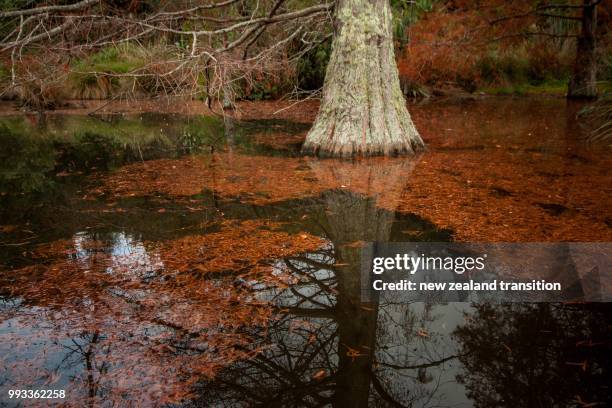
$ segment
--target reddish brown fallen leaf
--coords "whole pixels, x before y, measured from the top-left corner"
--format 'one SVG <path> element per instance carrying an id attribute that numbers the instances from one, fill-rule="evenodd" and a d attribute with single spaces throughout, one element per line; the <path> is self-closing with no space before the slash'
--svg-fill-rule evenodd
<path id="1" fill-rule="evenodd" d="M 416 335 L 420 337 L 426 338 L 430 337 L 429 336 L 428 332 L 424 329 L 420 328 L 422 329 L 418 329 Z"/>
<path id="2" fill-rule="evenodd" d="M 578 366 L 579 367 L 583 370 L 581 371 L 586 371 L 588 366 L 588 364 L 587 360 L 582 361 L 584 362 L 565 362 L 566 365 Z"/>
<path id="3" fill-rule="evenodd" d="M 341 246 L 352 248 L 359 248 L 365 246 L 366 243 L 363 241 L 355 241 L 355 242 L 344 244 Z"/>
<path id="4" fill-rule="evenodd" d="M 313 374 L 311 379 L 319 381 L 323 379 L 328 375 L 326 370 L 322 369 Z"/>

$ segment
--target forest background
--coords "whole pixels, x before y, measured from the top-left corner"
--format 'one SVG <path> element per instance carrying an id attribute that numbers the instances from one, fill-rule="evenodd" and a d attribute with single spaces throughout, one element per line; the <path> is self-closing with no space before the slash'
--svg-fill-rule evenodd
<path id="1" fill-rule="evenodd" d="M 0 98 L 20 101 L 24 106 L 36 109 L 51 109 L 62 106 L 75 99 L 153 98 L 170 95 L 181 95 L 205 101 L 212 97 L 211 83 L 218 77 L 214 92 L 216 97 L 234 100 L 264 100 L 290 97 L 295 99 L 318 96 L 322 87 L 331 46 L 331 24 L 325 24 L 328 15 L 313 22 L 312 35 L 286 36 L 286 26 L 272 25 L 255 38 L 260 47 L 275 47 L 275 57 L 253 64 L 237 64 L 241 56 L 233 55 L 230 63 L 219 66 L 214 79 L 207 70 L 187 70 L 181 65 L 193 46 L 188 37 L 171 32 L 155 31 L 129 40 L 88 43 L 81 38 L 78 47 L 63 45 L 63 38 L 28 42 L 17 48 L 6 42 L 0 57 Z M 392 0 L 397 61 L 403 92 L 410 98 L 463 94 L 548 95 L 565 96 L 576 59 L 576 43 L 581 31 L 581 1 L 561 0 L 550 7 L 549 3 L 522 0 L 509 2 L 498 0 L 422 0 L 408 1 Z M 597 84 L 600 97 L 607 99 L 612 88 L 612 1 L 600 1 L 597 6 L 596 44 Z M 99 2 L 107 15 L 134 16 L 168 10 L 168 3 L 160 0 L 116 0 Z M 209 18 L 212 27 L 215 20 L 238 21 L 253 10 L 253 1 L 235 1 L 229 6 L 210 11 Z M 46 2 L 33 2 L 29 0 L 2 0 L 0 4 L 2 10 L 9 11 L 44 6 Z M 0 37 L 13 39 L 21 21 L 15 17 L 1 19 Z M 301 0 L 285 2 L 283 8 L 300 9 L 321 5 L 317 1 Z M 213 40 L 225 44 L 233 42 L 232 32 Z M 233 51 L 248 54 L 248 46 Z M 182 29 L 191 29 L 187 18 Z M 90 35 L 80 27 L 79 36 Z M 66 44 L 75 40 L 64 34 Z M 284 42 L 283 47 L 276 47 L 279 38 Z"/>

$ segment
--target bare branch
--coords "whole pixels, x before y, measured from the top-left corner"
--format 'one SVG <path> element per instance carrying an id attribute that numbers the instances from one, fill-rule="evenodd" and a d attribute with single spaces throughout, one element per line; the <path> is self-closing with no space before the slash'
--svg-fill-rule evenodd
<path id="1" fill-rule="evenodd" d="M 74 74 L 74 87 L 68 91 L 89 96 L 89 92 L 111 93 L 116 91 L 104 85 L 112 78 L 121 78 L 121 82 L 113 81 L 124 93 L 145 91 L 154 94 L 204 95 L 208 101 L 232 98 L 254 88 L 254 78 L 267 78 L 271 81 L 277 81 L 281 70 L 289 69 L 291 75 L 297 57 L 313 47 L 310 30 L 324 31 L 330 26 L 329 18 L 335 2 L 329 1 L 297 9 L 287 6 L 287 0 L 265 0 L 251 3 L 238 0 L 209 0 L 209 4 L 191 3 L 185 6 L 170 2 L 153 11 L 131 14 L 102 9 L 100 0 L 88 0 L 65 6 L 49 6 L 5 12 L 0 16 L 17 18 L 17 22 L 8 20 L 11 25 L 10 31 L 0 43 L 0 51 L 12 50 L 14 88 L 24 90 L 24 85 L 33 83 L 31 79 L 49 74 L 43 66 L 30 67 L 21 58 L 22 52 L 31 55 L 44 53 L 54 57 L 57 71 L 67 75 Z M 100 68 L 87 63 L 79 66 L 70 63 L 73 58 L 86 58 L 92 50 L 109 46 L 115 47 L 123 43 L 131 44 L 119 53 L 138 51 L 127 72 L 112 66 Z M 93 78 L 98 84 L 99 90 L 86 81 Z M 234 11 L 232 5 L 240 3 L 244 8 Z M 205 11 L 227 7 L 226 12 Z M 154 40 L 144 44 L 139 41 L 145 38 Z M 263 35 L 268 30 L 271 36 Z"/>
<path id="2" fill-rule="evenodd" d="M 585 5 L 559 4 L 549 4 L 541 5 L 536 7 L 536 10 L 555 9 L 582 9 L 586 7 L 592 7 L 598 5 L 603 0 L 594 0 L 589 4 Z"/>
<path id="3" fill-rule="evenodd" d="M 326 4 L 308 7 L 300 10 L 277 15 L 270 17 L 261 17 L 238 23 L 231 26 L 215 30 L 182 30 L 163 27 L 153 25 L 146 22 L 123 19 L 119 18 L 119 20 L 136 24 L 144 27 L 151 28 L 158 31 L 190 36 L 197 35 L 210 36 L 228 33 L 235 31 L 241 28 L 264 23 L 269 24 L 284 21 L 291 20 L 316 14 L 326 12 L 332 8 L 334 3 L 328 3 Z"/>
<path id="4" fill-rule="evenodd" d="M 96 3 L 99 3 L 100 0 L 83 0 L 83 1 L 70 5 L 61 5 L 45 6 L 36 8 L 3 12 L 0 13 L 0 18 L 34 15 L 60 11 L 60 12 L 71 11 L 75 11 L 84 9 Z"/>
<path id="5" fill-rule="evenodd" d="M 13 47 L 24 46 L 30 43 L 43 39 L 49 39 L 54 36 L 68 29 L 73 23 L 73 18 L 67 18 L 65 22 L 58 26 L 52 29 L 40 34 L 36 35 L 32 35 L 22 40 L 17 40 L 9 43 L 1 44 L 4 46 L 1 51 L 5 51 Z"/>
<path id="6" fill-rule="evenodd" d="M 225 0 L 227 1 L 206 5 L 202 5 L 194 7 L 189 9 L 172 12 L 160 12 L 155 16 L 179 16 L 196 12 L 202 10 L 207 10 L 224 7 L 236 3 L 241 0 Z"/>

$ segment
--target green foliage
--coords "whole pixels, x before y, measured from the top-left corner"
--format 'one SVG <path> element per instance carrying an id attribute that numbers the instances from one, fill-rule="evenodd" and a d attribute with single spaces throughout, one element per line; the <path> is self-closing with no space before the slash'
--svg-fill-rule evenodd
<path id="1" fill-rule="evenodd" d="M 0 10 L 3 11 L 17 10 L 25 8 L 32 7 L 35 2 L 31 0 L 0 0 Z M 7 19 L 3 21 L 0 21 L 0 37 L 3 38 L 19 26 L 19 18 L 14 19 Z"/>
<path id="2" fill-rule="evenodd" d="M 75 64 L 75 69 L 81 71 L 90 71 L 114 73 L 126 73 L 138 67 L 137 66 L 132 59 L 127 58 L 129 51 L 124 47 L 120 48 L 116 46 L 109 46 L 90 56 L 85 59 L 80 61 Z M 121 52 L 124 50 L 128 52 Z"/>
<path id="3" fill-rule="evenodd" d="M 117 119 L 102 120 L 76 116 L 67 116 L 30 121 L 23 117 L 0 119 L 0 193 L 10 195 L 38 193 L 47 191 L 55 185 L 55 174 L 59 172 L 88 172 L 111 169 L 128 162 L 173 156 L 197 151 L 209 146 L 221 146 L 225 141 L 222 121 L 214 117 L 202 117 L 170 118 L 166 116 L 144 115 L 136 119 Z"/>
<path id="4" fill-rule="evenodd" d="M 13 10 L 24 8 L 30 4 L 34 3 L 34 1 L 30 0 L 0 0 L 0 10 L 6 11 Z"/>
<path id="5" fill-rule="evenodd" d="M 598 74 L 599 78 L 603 81 L 612 81 L 612 52 L 603 52 L 599 60 L 599 67 Z"/>
<path id="6" fill-rule="evenodd" d="M 112 75 L 119 74 L 125 74 L 136 70 L 143 67 L 145 64 L 143 52 L 136 46 L 128 44 L 123 44 L 118 46 L 108 46 L 93 54 L 81 60 L 77 60 L 73 65 L 73 72 L 70 77 L 74 89 L 77 97 L 87 99 L 92 98 L 96 99 L 109 97 L 120 87 L 120 78 Z"/>
<path id="7" fill-rule="evenodd" d="M 278 89 L 275 85 L 268 86 L 266 83 L 256 82 L 252 90 L 245 98 L 247 100 L 257 101 L 260 100 L 269 100 L 274 98 L 277 93 Z"/>
<path id="8" fill-rule="evenodd" d="M 10 79 L 10 72 L 8 68 L 1 62 L 0 63 L 0 86 L 1 86 Z"/>
<path id="9" fill-rule="evenodd" d="M 526 52 L 528 62 L 527 77 L 530 84 L 536 84 L 552 80 L 561 80 L 568 81 L 571 68 L 574 62 L 574 44 L 564 42 L 562 47 L 558 47 L 548 43 L 544 44 L 537 42 L 530 45 Z"/>
<path id="10" fill-rule="evenodd" d="M 491 52 L 477 62 L 477 68 L 482 79 L 485 81 L 493 83 L 502 80 L 509 82 L 525 82 L 527 78 L 527 72 L 529 64 L 527 59 L 519 57 L 515 54 L 507 54 L 501 55 L 496 52 Z"/>
<path id="11" fill-rule="evenodd" d="M 393 30 L 394 38 L 399 44 L 400 49 L 409 41 L 408 28 L 415 23 L 425 14 L 432 11 L 437 0 L 417 0 L 413 1 L 401 0 L 390 0 L 393 16 Z"/>
<path id="12" fill-rule="evenodd" d="M 549 84 L 561 81 L 566 82 L 569 75 L 569 64 L 565 63 L 554 51 L 543 46 L 539 47 L 535 45 L 528 49 L 523 46 L 506 50 L 502 53 L 496 50 L 491 51 L 477 61 L 476 67 L 481 82 L 486 83 L 512 87 L 529 85 L 534 86 L 547 83 Z"/>
<path id="13" fill-rule="evenodd" d="M 61 152 L 59 161 L 64 167 L 60 170 L 93 170 L 102 169 L 107 170 L 122 162 L 123 155 L 121 143 L 114 137 L 87 131 L 75 135 L 73 140 L 68 141 L 55 142 L 56 149 Z"/>
<path id="14" fill-rule="evenodd" d="M 12 128 L 5 124 L 0 124 L 0 159 L 0 193 L 5 194 L 42 192 L 51 186 L 52 182 L 48 175 L 54 168 L 56 153 L 51 142 L 44 138 L 24 138 L 17 128 Z"/>
<path id="15" fill-rule="evenodd" d="M 223 123 L 216 118 L 210 117 L 199 117 L 185 126 L 177 140 L 177 146 L 180 151 L 187 153 L 192 153 L 201 150 L 205 147 L 212 147 L 217 148 L 221 147 L 225 140 L 223 136 L 224 134 Z"/>
<path id="16" fill-rule="evenodd" d="M 331 53 L 331 41 L 327 41 L 318 45 L 303 56 L 298 62 L 297 71 L 299 88 L 305 90 L 315 90 L 321 88 L 323 84 L 327 67 Z"/>
<path id="17" fill-rule="evenodd" d="M 486 87 L 481 89 L 482 92 L 494 95 L 512 95 L 516 96 L 537 95 L 553 95 L 562 96 L 566 94 L 567 90 L 567 81 L 563 80 L 547 80 L 536 85 L 525 83 L 520 83 L 510 84 L 503 86 Z"/>

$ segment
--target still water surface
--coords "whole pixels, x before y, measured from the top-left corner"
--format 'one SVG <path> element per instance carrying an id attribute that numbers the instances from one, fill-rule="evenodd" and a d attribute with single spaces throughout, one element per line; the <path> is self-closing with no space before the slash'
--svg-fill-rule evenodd
<path id="1" fill-rule="evenodd" d="M 576 108 L 560 100 L 501 99 L 454 103 L 436 103 L 410 108 L 430 150 L 417 158 L 382 158 L 351 161 L 302 158 L 298 150 L 309 124 L 278 121 L 221 121 L 216 119 L 157 114 L 97 117 L 51 115 L 46 117 L 7 116 L 0 123 L 0 405 L 17 406 L 7 398 L 7 390 L 19 388 L 65 389 L 69 406 L 402 406 L 429 407 L 606 406 L 612 404 L 612 308 L 607 304 L 397 304 L 360 302 L 359 268 L 361 245 L 369 241 L 612 241 L 610 147 L 586 141 L 587 129 L 576 120 Z"/>

